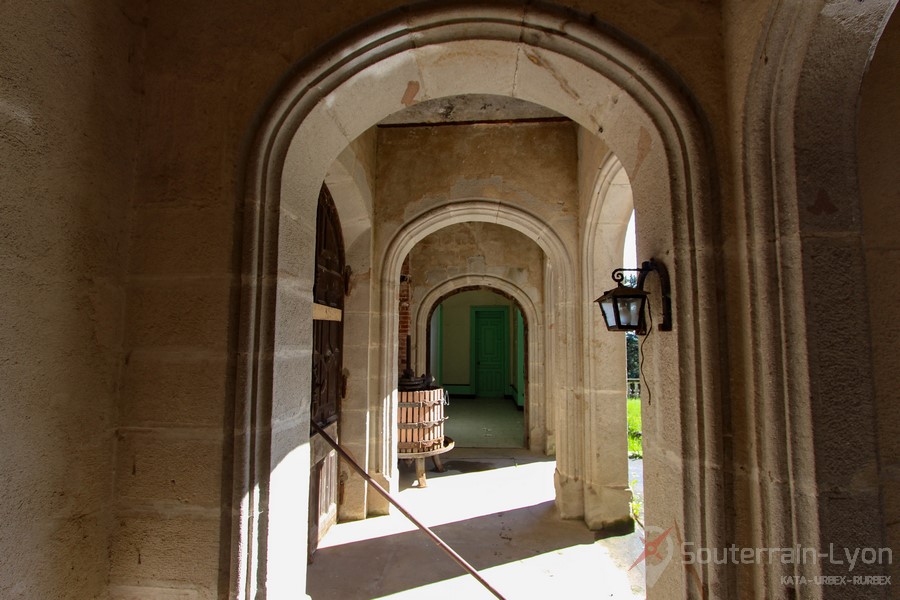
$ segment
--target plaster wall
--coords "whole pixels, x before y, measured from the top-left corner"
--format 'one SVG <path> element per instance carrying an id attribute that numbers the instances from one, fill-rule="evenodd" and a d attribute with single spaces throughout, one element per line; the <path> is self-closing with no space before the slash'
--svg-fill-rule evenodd
<path id="1" fill-rule="evenodd" d="M 881 489 L 887 545 L 896 551 L 900 546 L 900 405 L 897 401 L 897 391 L 900 387 L 900 303 L 900 238 L 896 235 L 900 224 L 900 172 L 896 167 L 896 145 L 900 135 L 900 98 L 896 93 L 897 74 L 900 70 L 900 19 L 895 12 L 881 37 L 868 72 L 863 81 L 859 122 L 858 152 L 864 246 L 872 343 L 874 391 L 877 415 L 875 434 L 879 445 L 878 481 Z M 900 580 L 900 562 L 895 558 L 889 572 L 895 582 Z M 900 588 L 894 585 L 892 598 L 900 598 Z"/>
<path id="2" fill-rule="evenodd" d="M 0 329 L 0 519 L 0 597 L 11 599 L 53 598 L 64 599 L 106 598 L 113 503 L 112 481 L 119 374 L 123 364 L 123 318 L 129 214 L 138 126 L 136 109 L 141 94 L 139 66 L 143 52 L 141 3 L 122 1 L 77 6 L 50 1 L 4 3 L 0 9 L 0 305 L 4 313 Z"/>

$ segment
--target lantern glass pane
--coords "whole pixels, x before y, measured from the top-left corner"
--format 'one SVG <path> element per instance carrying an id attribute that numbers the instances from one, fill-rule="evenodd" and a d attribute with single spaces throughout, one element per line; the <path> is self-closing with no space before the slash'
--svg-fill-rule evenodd
<path id="1" fill-rule="evenodd" d="M 608 328 L 613 328 L 617 327 L 617 324 L 614 312 L 614 301 L 611 297 L 602 301 L 600 304 L 603 314 L 605 320 Z"/>
<path id="2" fill-rule="evenodd" d="M 619 314 L 622 326 L 628 326 L 632 325 L 632 316 L 631 312 L 632 306 L 632 298 L 619 298 L 617 302 L 619 310 Z"/>
<path id="3" fill-rule="evenodd" d="M 620 315 L 622 320 L 622 324 L 633 327 L 637 327 L 639 323 L 642 302 L 642 298 L 635 298 L 624 298 L 620 300 Z"/>

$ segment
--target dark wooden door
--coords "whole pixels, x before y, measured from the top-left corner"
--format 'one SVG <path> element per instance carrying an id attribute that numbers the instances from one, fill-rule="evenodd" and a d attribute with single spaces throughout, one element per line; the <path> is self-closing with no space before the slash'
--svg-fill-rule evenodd
<path id="1" fill-rule="evenodd" d="M 338 439 L 338 426 L 343 388 L 342 350 L 343 346 L 343 310 L 346 287 L 345 260 L 340 223 L 334 201 L 324 184 L 320 192 L 317 214 L 316 243 L 316 270 L 313 294 L 314 300 L 313 344 L 311 398 L 311 419 L 328 432 L 334 439 Z M 311 560 L 319 541 L 336 521 L 337 503 L 338 462 L 336 452 L 317 434 L 311 431 L 311 459 L 309 543 L 309 559 Z"/>
<path id="2" fill-rule="evenodd" d="M 342 373 L 343 311 L 345 290 L 345 260 L 341 228 L 334 201 L 324 184 L 320 193 L 317 214 L 316 243 L 316 269 L 313 296 L 317 308 L 327 307 L 336 310 L 328 311 L 317 310 L 314 317 L 313 365 L 312 400 L 311 416 L 320 426 L 324 427 L 338 420 Z"/>

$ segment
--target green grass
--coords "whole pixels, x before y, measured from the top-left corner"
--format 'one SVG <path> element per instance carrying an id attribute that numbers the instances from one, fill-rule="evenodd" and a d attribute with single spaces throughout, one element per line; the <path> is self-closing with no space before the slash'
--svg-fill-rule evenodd
<path id="1" fill-rule="evenodd" d="M 628 452 L 629 458 L 642 458 L 642 437 L 641 414 L 641 402 L 639 398 L 627 398 L 627 420 L 628 442 Z"/>

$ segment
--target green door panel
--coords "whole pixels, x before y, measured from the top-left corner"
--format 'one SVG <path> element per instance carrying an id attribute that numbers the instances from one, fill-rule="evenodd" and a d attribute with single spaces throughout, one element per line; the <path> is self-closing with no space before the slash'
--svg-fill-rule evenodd
<path id="1" fill-rule="evenodd" d="M 472 380 L 477 395 L 483 397 L 502 397 L 505 393 L 508 381 L 508 362 L 509 350 L 508 307 L 472 307 Z"/>

